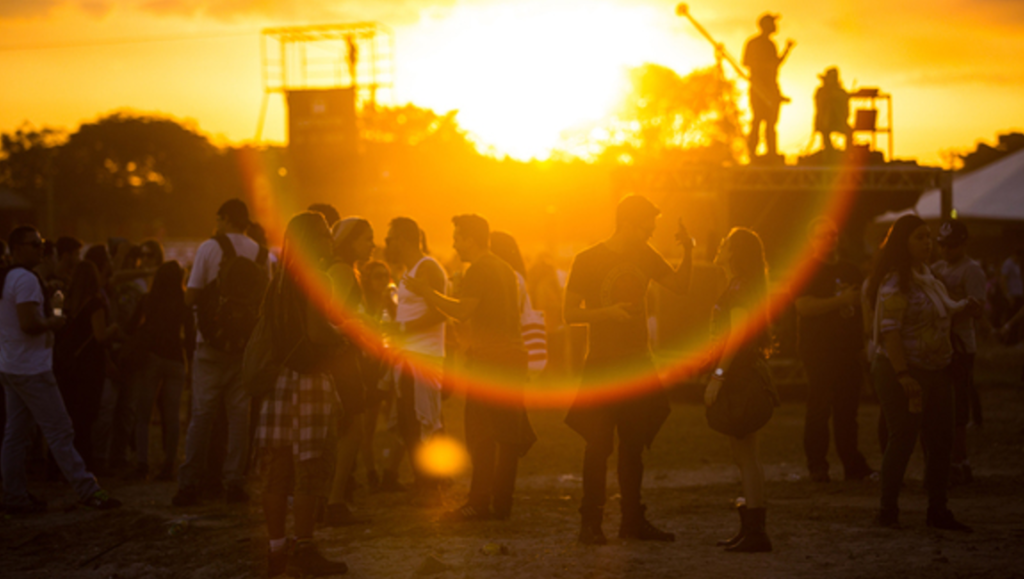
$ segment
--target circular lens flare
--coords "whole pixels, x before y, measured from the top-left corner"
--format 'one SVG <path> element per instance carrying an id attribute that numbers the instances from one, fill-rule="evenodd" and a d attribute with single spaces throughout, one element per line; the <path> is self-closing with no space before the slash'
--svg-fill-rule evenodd
<path id="1" fill-rule="evenodd" d="M 439 435 L 431 438 L 420 445 L 415 454 L 414 460 L 418 469 L 430 476 L 438 478 L 454 477 L 465 471 L 469 463 L 469 456 L 464 446 L 454 438 L 444 435 Z"/>
<path id="2" fill-rule="evenodd" d="M 322 274 L 323 264 L 310 256 L 299 256 L 298 267 L 291 272 L 309 296 L 339 329 L 345 332 L 365 351 L 391 364 L 409 364 L 429 373 L 443 373 L 446 387 L 452 391 L 496 403 L 527 406 L 535 408 L 565 408 L 574 403 L 601 404 L 638 396 L 694 377 L 717 354 L 721 345 L 713 340 L 698 344 L 669 344 L 685 352 L 675 359 L 664 361 L 654 373 L 646 360 L 623 364 L 584 386 L 572 378 L 535 384 L 484 371 L 445 368 L 417 357 L 407 356 L 388 348 L 378 330 L 363 321 L 359 313 L 347 311 L 332 295 L 330 285 Z M 818 264 L 801 228 L 793 228 L 794 232 L 786 241 L 785 258 L 774 264 L 772 286 L 786 288 L 771 293 L 760 308 L 751 312 L 747 323 L 732 329 L 747 339 L 754 338 L 792 302 L 793 298 L 815 272 Z M 249 176 L 249 198 L 260 221 L 271 234 L 284 231 L 284 219 L 297 209 L 287 195 L 273 190 L 271 174 L 276 168 L 262 166 L 257 151 L 243 158 L 243 168 Z M 858 172 L 865 170 L 861 165 L 848 164 L 834 168 L 838 177 L 832 190 L 808 194 L 803 200 L 813 210 L 810 214 L 829 216 L 839 227 L 845 222 L 857 194 Z"/>

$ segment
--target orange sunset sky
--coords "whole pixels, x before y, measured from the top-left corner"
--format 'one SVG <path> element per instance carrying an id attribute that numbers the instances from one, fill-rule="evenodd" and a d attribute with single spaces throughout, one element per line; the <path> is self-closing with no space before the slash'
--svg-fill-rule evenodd
<path id="1" fill-rule="evenodd" d="M 653 61 L 683 73 L 715 62 L 712 48 L 685 19 L 675 16 L 675 1 L 639 0 L 290 0 L 3 0 L 0 4 L 0 131 L 10 131 L 25 123 L 73 130 L 79 123 L 119 109 L 157 113 L 188 121 L 219 143 L 242 143 L 254 139 L 261 98 L 259 31 L 266 26 L 377 21 L 394 30 L 397 51 L 395 104 L 410 102 L 442 112 L 458 108 L 458 119 L 484 150 L 520 158 L 545 157 L 558 145 L 562 134 L 598 121 L 616 101 L 625 67 Z M 767 11 L 782 14 L 776 41 L 781 48 L 789 37 L 798 43 L 779 76 L 782 89 L 794 102 L 783 107 L 779 127 L 780 150 L 791 157 L 805 151 L 812 133 L 812 94 L 825 67 L 838 65 L 845 87 L 876 86 L 894 95 L 896 157 L 942 165 L 944 151 L 968 152 L 980 140 L 993 141 L 997 133 L 1024 127 L 1024 3 L 1016 0 L 744 0 L 705 2 L 690 2 L 691 13 L 738 58 L 745 40 L 756 33 L 757 16 Z M 284 109 L 280 98 L 271 100 L 264 139 L 284 141 Z"/>

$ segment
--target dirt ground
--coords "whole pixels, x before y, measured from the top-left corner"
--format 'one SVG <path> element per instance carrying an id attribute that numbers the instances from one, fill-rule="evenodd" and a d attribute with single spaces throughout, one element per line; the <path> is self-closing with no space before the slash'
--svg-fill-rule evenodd
<path id="1" fill-rule="evenodd" d="M 373 520 L 367 525 L 317 530 L 318 541 L 326 555 L 346 560 L 352 577 L 436 577 L 440 579 L 515 577 L 576 578 L 617 577 L 919 577 L 933 579 L 960 577 L 1024 578 L 1024 391 L 1012 368 L 982 376 L 985 425 L 968 433 L 976 481 L 950 490 L 950 505 L 959 518 L 976 528 L 972 535 L 931 530 L 924 525 L 926 498 L 921 488 L 923 462 L 919 451 L 913 458 L 901 502 L 903 530 L 885 530 L 871 525 L 877 505 L 878 483 L 842 482 L 842 469 L 832 451 L 832 483 L 810 483 L 803 465 L 801 401 L 786 401 L 762 433 L 762 453 L 768 481 L 769 531 L 775 547 L 773 554 L 725 554 L 713 544 L 734 532 L 738 519 L 729 505 L 741 489 L 725 438 L 709 430 L 692 392 L 683 393 L 646 459 L 645 498 L 650 520 L 677 535 L 675 543 L 624 542 L 615 538 L 619 520 L 614 470 L 609 470 L 610 501 L 604 527 L 611 544 L 597 548 L 576 545 L 582 441 L 563 424 L 564 410 L 531 411 L 539 442 L 521 462 L 514 517 L 506 522 L 443 524 L 435 521 L 443 508 L 416 508 L 403 494 L 356 494 L 358 513 Z M 106 514 L 77 509 L 65 483 L 34 483 L 33 490 L 52 502 L 48 514 L 25 517 L 5 516 L 0 524 L 0 576 L 15 578 L 219 578 L 264 576 L 266 534 L 257 505 L 228 507 L 218 502 L 184 510 L 169 506 L 175 483 L 130 483 L 114 479 L 102 481 L 126 506 Z M 875 431 L 879 407 L 867 402 L 860 411 L 861 448 L 876 469 L 881 461 Z M 461 438 L 461 400 L 451 398 L 444 409 L 453 434 Z M 456 507 L 465 496 L 469 478 L 463 474 L 447 492 L 445 508 Z M 505 553 L 487 556 L 481 548 L 495 542 Z"/>

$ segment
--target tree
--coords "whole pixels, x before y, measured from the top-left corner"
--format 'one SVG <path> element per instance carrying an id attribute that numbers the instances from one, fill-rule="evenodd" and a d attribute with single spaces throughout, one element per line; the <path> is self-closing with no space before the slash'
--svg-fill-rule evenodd
<path id="1" fill-rule="evenodd" d="M 49 211 L 53 210 L 54 199 L 49 195 L 52 175 L 54 170 L 53 160 L 61 144 L 68 137 L 63 131 L 47 128 L 37 130 L 26 123 L 13 133 L 0 135 L 0 187 L 8 189 L 25 199 L 39 211 L 45 210 Z"/>
<path id="2" fill-rule="evenodd" d="M 449 151 L 475 152 L 474 146 L 456 120 L 457 111 L 439 114 L 429 109 L 419 107 L 412 104 L 407 104 L 400 107 L 383 107 L 369 108 L 360 115 L 360 138 L 366 143 L 379 145 L 390 144 L 405 147 L 443 149 Z"/>
<path id="3" fill-rule="evenodd" d="M 600 135 L 593 144 L 597 147 L 599 161 L 638 163 L 694 162 L 732 163 L 743 155 L 744 148 L 737 104 L 738 91 L 733 83 L 723 78 L 716 68 L 699 69 L 683 77 L 667 67 L 649 63 L 629 70 L 629 87 L 615 111 L 597 130 L 590 133 Z"/>
<path id="4" fill-rule="evenodd" d="M 80 235 L 95 238 L 112 234 L 137 237 L 164 230 L 180 235 L 193 235 L 210 230 L 208 220 L 196 218 L 212 214 L 208 207 L 222 200 L 242 193 L 241 181 L 225 163 L 218 161 L 226 154 L 212 145 L 206 137 L 170 119 L 116 113 L 80 126 L 60 149 L 55 160 L 54 186 L 65 223 L 74 224 Z"/>

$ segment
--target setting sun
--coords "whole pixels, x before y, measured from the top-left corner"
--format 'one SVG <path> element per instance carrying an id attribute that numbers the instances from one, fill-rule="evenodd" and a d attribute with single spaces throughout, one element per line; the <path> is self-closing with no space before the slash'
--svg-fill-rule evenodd
<path id="1" fill-rule="evenodd" d="M 655 54 L 671 54 L 679 49 L 679 38 L 673 38 L 670 28 L 672 16 L 648 7 L 633 8 L 624 3 L 602 2 L 554 2 L 532 1 L 458 6 L 448 13 L 431 16 L 402 32 L 406 35 L 399 48 L 401 95 L 416 95 L 417 103 L 458 108 L 460 123 L 469 130 L 483 147 L 518 158 L 545 158 L 558 146 L 563 132 L 598 120 L 609 113 L 625 85 L 624 69 L 652 59 Z M 672 60 L 692 68 L 700 65 L 699 55 L 674 54 Z"/>

